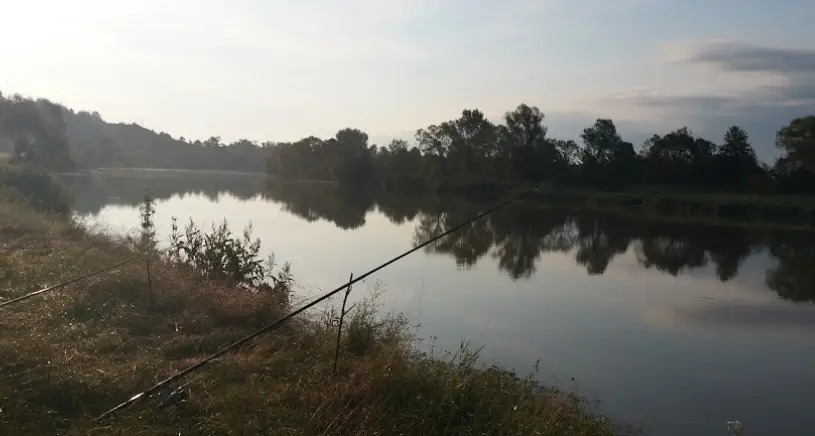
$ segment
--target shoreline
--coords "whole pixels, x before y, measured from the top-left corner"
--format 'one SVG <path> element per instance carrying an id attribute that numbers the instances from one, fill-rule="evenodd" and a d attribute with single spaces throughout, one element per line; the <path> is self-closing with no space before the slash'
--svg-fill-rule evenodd
<path id="1" fill-rule="evenodd" d="M 746 228 L 788 231 L 815 231 L 815 197 L 808 196 L 707 193 L 678 193 L 651 189 L 607 192 L 589 188 L 566 186 L 542 185 L 540 190 L 517 202 L 523 206 L 535 208 L 558 208 L 607 212 L 638 218 L 668 222 L 718 226 L 733 226 Z M 231 177 L 235 176 L 249 180 L 263 180 L 283 186 L 314 185 L 334 186 L 340 189 L 354 191 L 360 188 L 340 184 L 336 182 L 310 179 L 283 179 L 261 173 L 248 173 L 214 170 L 143 169 L 133 168 L 109 168 L 80 173 L 65 173 L 66 176 L 95 176 L 115 178 Z M 528 185 L 514 185 L 488 182 L 457 185 L 440 190 L 399 187 L 362 187 L 367 196 L 376 191 L 382 194 L 400 193 L 473 202 L 497 202 L 526 189 L 531 189 Z"/>
<path id="2" fill-rule="evenodd" d="M 337 329 L 319 319 L 298 317 L 277 333 L 271 333 L 233 354 L 223 356 L 193 377 L 196 394 L 175 411 L 151 412 L 151 406 L 137 404 L 101 427 L 89 418 L 207 354 L 287 312 L 286 306 L 271 295 L 247 293 L 217 282 L 199 280 L 163 260 L 153 260 L 149 288 L 142 263 L 131 263 L 116 271 L 8 307 L 8 314 L 0 322 L 7 334 L 0 338 L 0 349 L 17 368 L 0 387 L 7 400 L 3 406 L 2 434 L 89 434 L 99 430 L 111 435 L 125 434 L 136 425 L 145 429 L 143 435 L 173 434 L 182 428 L 239 434 L 276 434 L 287 428 L 300 428 L 305 435 L 329 432 L 425 434 L 441 424 L 452 434 L 470 434 L 471 430 L 489 433 L 514 434 L 563 430 L 563 435 L 614 435 L 612 422 L 590 412 L 585 402 L 571 394 L 556 393 L 511 373 L 475 366 L 476 352 L 462 348 L 449 362 L 415 354 L 404 319 L 397 317 L 374 321 L 372 306 L 363 305 L 350 315 L 337 377 L 330 376 Z M 0 200 L 0 234 L 13 250 L 0 250 L 0 259 L 9 275 L 2 297 L 7 299 L 24 294 L 34 283 L 59 283 L 135 255 L 128 240 L 92 233 L 68 220 L 35 212 L 22 204 Z M 349 415 L 358 417 L 333 429 L 329 424 Z M 246 417 L 245 407 L 264 411 Z M 158 414 L 147 422 L 145 413 Z M 46 245 L 37 235 L 48 235 Z"/>

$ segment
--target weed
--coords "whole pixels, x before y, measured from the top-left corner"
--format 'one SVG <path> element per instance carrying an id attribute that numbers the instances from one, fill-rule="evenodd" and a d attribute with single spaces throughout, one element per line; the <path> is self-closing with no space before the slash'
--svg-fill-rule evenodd
<path id="1" fill-rule="evenodd" d="M 213 227 L 210 233 L 204 233 L 191 219 L 183 233 L 179 232 L 175 217 L 172 224 L 171 242 L 168 252 L 168 258 L 171 263 L 192 271 L 203 279 L 221 281 L 231 285 L 255 291 L 269 291 L 288 294 L 293 282 L 290 265 L 286 262 L 277 275 L 272 274 L 276 265 L 272 254 L 265 263 L 259 256 L 260 239 L 251 240 L 251 225 L 244 230 L 243 238 L 233 236 L 225 219 L 220 225 Z M 267 279 L 272 281 L 272 285 L 268 284 Z"/>

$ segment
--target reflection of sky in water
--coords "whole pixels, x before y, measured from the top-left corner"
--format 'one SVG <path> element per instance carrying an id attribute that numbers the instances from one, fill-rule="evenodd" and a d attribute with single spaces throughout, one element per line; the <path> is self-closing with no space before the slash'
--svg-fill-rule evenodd
<path id="1" fill-rule="evenodd" d="M 437 348 L 456 349 L 463 337 L 483 347 L 483 360 L 515 369 L 523 376 L 531 372 L 537 359 L 541 359 L 539 379 L 571 389 L 574 377 L 583 396 L 600 400 L 601 411 L 631 422 L 646 421 L 659 435 L 722 434 L 727 420 L 740 419 L 746 423 L 751 434 L 815 435 L 805 406 L 815 386 L 815 313 L 810 305 L 797 306 L 781 300 L 764 285 L 765 273 L 775 263 L 764 253 L 753 254 L 744 262 L 737 277 L 723 284 L 710 266 L 687 271 L 676 277 L 639 266 L 632 243 L 627 252 L 615 257 L 603 275 L 588 276 L 585 267 L 576 263 L 574 253 L 541 254 L 531 279 L 511 281 L 488 254 L 469 270 L 456 269 L 454 260 L 446 255 L 417 253 L 377 274 L 364 285 L 370 289 L 380 279 L 388 290 L 380 297 L 385 309 L 403 312 L 420 324 L 420 337 L 438 336 Z M 226 218 L 234 232 L 252 221 L 255 236 L 261 238 L 264 247 L 273 249 L 279 262 L 290 261 L 303 295 L 315 295 L 321 290 L 329 290 L 346 280 L 350 271 L 359 274 L 410 247 L 416 221 L 395 225 L 378 212 L 367 213 L 365 226 L 345 231 L 324 220 L 309 223 L 282 210 L 280 205 L 259 199 L 244 201 L 222 194 L 217 202 L 200 195 L 185 195 L 157 201 L 156 221 L 160 235 L 168 235 L 172 215 L 183 225 L 189 217 L 210 223 Z M 118 232 L 138 225 L 137 207 L 109 205 L 92 218 Z M 354 299 L 364 295 L 359 285 Z"/>

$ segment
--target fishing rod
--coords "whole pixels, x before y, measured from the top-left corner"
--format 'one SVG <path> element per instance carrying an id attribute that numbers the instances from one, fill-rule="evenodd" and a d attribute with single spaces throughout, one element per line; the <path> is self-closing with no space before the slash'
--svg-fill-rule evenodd
<path id="1" fill-rule="evenodd" d="M 531 194 L 539 189 L 539 185 L 522 192 L 486 210 L 442 233 L 400 254 L 359 276 L 343 284 L 273 322 L 225 346 L 219 350 L 156 384 L 144 391 L 133 396 L 97 417 L 95 421 L 101 421 L 119 411 L 128 407 L 168 385 L 201 368 L 221 356 L 237 348 L 260 335 L 278 328 L 288 320 L 345 289 L 422 248 L 431 244 L 442 238 L 463 228 L 470 224 L 499 210 L 518 200 Z"/>
<path id="2" fill-rule="evenodd" d="M 37 295 L 61 288 L 77 282 L 112 270 L 120 267 L 138 259 L 131 259 L 108 267 L 74 279 L 49 287 L 15 298 L 11 300 L 0 303 L 0 308 L 28 299 Z"/>

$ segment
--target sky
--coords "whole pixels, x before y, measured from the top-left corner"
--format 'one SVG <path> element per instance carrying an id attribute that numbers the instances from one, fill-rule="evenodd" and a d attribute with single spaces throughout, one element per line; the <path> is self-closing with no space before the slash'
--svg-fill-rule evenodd
<path id="1" fill-rule="evenodd" d="M 638 145 L 649 136 L 687 126 L 695 133 L 717 141 L 733 123 L 748 129 L 760 159 L 770 160 L 779 154 L 773 144 L 775 131 L 796 117 L 815 113 L 815 12 L 811 0 L 347 0 L 74 0 L 0 0 L 5 19 L 0 27 L 0 91 L 48 98 L 78 110 L 97 110 L 109 122 L 133 122 L 179 137 L 289 141 L 312 135 L 328 138 L 343 127 L 357 127 L 369 133 L 372 142 L 383 144 L 393 138 L 411 139 L 416 129 L 458 117 L 464 108 L 478 108 L 495 121 L 521 103 L 538 106 L 545 114 L 551 135 L 572 140 L 598 117 L 613 119 L 626 140 Z"/>

